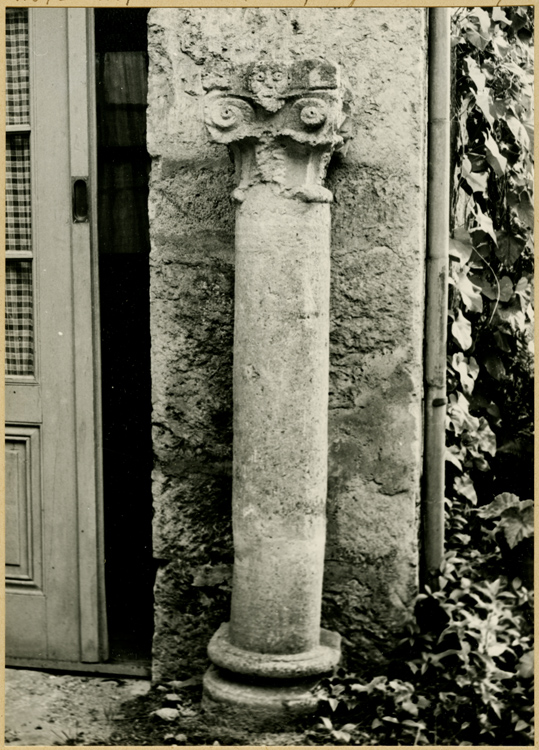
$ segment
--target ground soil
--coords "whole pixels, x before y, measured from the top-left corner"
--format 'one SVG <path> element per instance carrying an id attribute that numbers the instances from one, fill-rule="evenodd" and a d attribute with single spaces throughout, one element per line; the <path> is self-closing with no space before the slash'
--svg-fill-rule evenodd
<path id="1" fill-rule="evenodd" d="M 146 680 L 121 678 L 105 676 L 88 676 L 54 673 L 36 670 L 6 669 L 5 676 L 5 745 L 71 745 L 108 744 L 121 715 L 121 706 L 150 692 L 150 682 Z"/>
<path id="2" fill-rule="evenodd" d="M 282 746 L 314 744 L 300 727 L 296 732 L 255 735 L 232 728 L 219 727 L 207 722 L 200 706 L 201 688 L 199 679 L 188 680 L 185 686 L 175 683 L 152 686 L 148 680 L 107 676 L 60 674 L 37 670 L 7 669 L 5 680 L 5 742 L 6 746 L 65 745 L 89 746 L 93 745 L 122 746 L 234 745 L 239 746 L 257 745 Z M 172 709 L 173 719 L 155 713 L 163 708 Z"/>

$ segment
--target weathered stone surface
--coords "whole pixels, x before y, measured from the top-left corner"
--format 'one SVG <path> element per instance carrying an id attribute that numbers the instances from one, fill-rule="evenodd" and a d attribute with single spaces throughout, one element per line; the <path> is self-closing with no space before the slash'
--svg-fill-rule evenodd
<path id="1" fill-rule="evenodd" d="M 161 8 L 149 12 L 150 67 L 148 141 L 153 160 L 150 211 L 152 242 L 152 280 L 151 284 L 156 518 L 154 532 L 155 555 L 164 561 L 156 591 L 155 673 L 159 676 L 185 673 L 184 655 L 191 649 L 200 654 L 214 628 L 206 628 L 207 613 L 226 608 L 226 584 L 198 588 L 191 585 L 201 565 L 231 564 L 232 551 L 228 534 L 230 499 L 234 206 L 229 197 L 235 186 L 233 164 L 223 145 L 210 143 L 204 122 L 204 77 L 209 69 L 250 64 L 255 59 L 292 61 L 324 57 L 342 68 L 351 92 L 350 130 L 355 134 L 344 153 L 333 157 L 326 185 L 333 193 L 332 218 L 328 529 L 324 612 L 326 626 L 338 630 L 355 646 L 349 651 L 361 667 L 380 657 L 415 588 L 417 568 L 417 510 L 421 456 L 421 410 L 425 193 L 425 9 L 384 8 L 358 9 Z"/>
<path id="2" fill-rule="evenodd" d="M 315 711 L 318 701 L 312 692 L 317 680 L 308 680 L 296 685 L 281 684 L 277 681 L 273 684 L 247 684 L 243 682 L 236 682 L 231 674 L 226 672 L 226 677 L 213 666 L 204 675 L 204 692 L 202 705 L 207 716 L 217 725 L 240 728 L 255 732 L 262 731 L 282 730 L 288 726 L 293 726 L 303 717 Z"/>
<path id="3" fill-rule="evenodd" d="M 229 616 L 229 579 L 199 581 L 201 569 L 232 563 L 231 523 L 232 435 L 233 225 L 230 220 L 228 195 L 234 184 L 222 185 L 222 168 L 200 164 L 195 172 L 167 159 L 153 161 L 154 201 L 149 206 L 159 214 L 153 218 L 150 297 L 152 324 L 153 440 L 155 458 L 153 480 L 154 510 L 154 556 L 163 562 L 155 586 L 154 680 L 188 677 L 206 666 L 206 643 L 220 623 Z"/>
<path id="4" fill-rule="evenodd" d="M 235 561 L 230 633 L 236 646 L 268 653 L 299 652 L 313 648 L 319 639 L 325 532 L 325 505 L 327 489 L 327 416 L 329 353 L 329 206 L 275 195 L 269 186 L 257 185 L 250 189 L 238 210 L 236 230 L 236 316 L 234 350 L 234 472 L 233 510 Z"/>
<path id="5" fill-rule="evenodd" d="M 234 156 L 238 185 L 232 196 L 239 202 L 243 202 L 248 187 L 259 184 L 271 185 L 272 191 L 284 196 L 310 202 L 332 202 L 332 193 L 322 186 L 333 150 L 343 145 L 345 140 L 340 131 L 346 120 L 339 71 L 335 65 L 321 60 L 300 60 L 291 64 L 268 62 L 262 60 L 205 77 L 204 87 L 208 90 L 205 107 L 205 122 L 211 139 L 216 142 L 229 145 Z"/>
<path id="6" fill-rule="evenodd" d="M 223 623 L 219 629 L 213 636 L 208 646 L 208 653 L 212 663 L 221 668 L 240 675 L 255 675 L 261 678 L 276 679 L 292 679 L 303 678 L 330 672 L 339 662 L 341 654 L 341 635 L 321 628 L 317 644 L 311 649 L 296 653 L 277 654 L 273 653 L 258 653 L 240 648 L 233 645 L 230 640 L 230 628 L 229 623 Z"/>

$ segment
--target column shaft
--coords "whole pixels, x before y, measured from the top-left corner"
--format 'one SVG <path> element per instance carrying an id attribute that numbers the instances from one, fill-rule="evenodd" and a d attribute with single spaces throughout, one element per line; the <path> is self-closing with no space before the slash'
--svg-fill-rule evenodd
<path id="1" fill-rule="evenodd" d="M 317 647 L 320 637 L 320 615 L 325 536 L 325 504 L 327 488 L 327 426 L 330 251 L 329 204 L 309 203 L 281 196 L 268 185 L 252 186 L 236 213 L 236 267 L 234 369 L 234 457 L 233 520 L 235 559 L 230 634 L 232 644 L 261 653 L 298 653 Z"/>

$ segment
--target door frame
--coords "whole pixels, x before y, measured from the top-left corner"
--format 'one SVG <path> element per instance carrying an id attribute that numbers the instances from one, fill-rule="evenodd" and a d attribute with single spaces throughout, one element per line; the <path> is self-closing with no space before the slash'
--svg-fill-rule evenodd
<path id="1" fill-rule="evenodd" d="M 81 662 L 98 662 L 108 657 L 104 568 L 103 475 L 102 460 L 101 397 L 101 375 L 97 227 L 97 139 L 93 8 L 67 8 L 68 68 L 71 179 L 84 178 L 88 184 L 89 222 L 72 222 L 73 315 L 75 331 L 74 361 L 77 470 L 78 536 L 80 624 Z M 93 429 L 88 429 L 87 416 L 92 414 Z M 83 563 L 93 561 L 90 567 Z"/>
<path id="2" fill-rule="evenodd" d="M 30 8 L 28 12 L 28 28 L 30 51 L 30 81 L 31 103 L 36 91 L 38 58 L 34 55 L 37 24 L 44 18 L 49 25 L 52 21 L 47 14 L 52 12 L 66 32 L 65 84 L 68 92 L 68 136 L 66 145 L 71 183 L 61 190 L 67 199 L 72 200 L 74 179 L 83 179 L 87 185 L 89 212 L 86 220 L 70 222 L 70 269 L 72 298 L 70 320 L 74 330 L 72 355 L 73 359 L 74 439 L 76 502 L 76 526 L 72 528 L 77 537 L 73 542 L 76 547 L 76 576 L 78 588 L 79 656 L 77 661 L 17 656 L 6 656 L 6 665 L 45 667 L 90 671 L 104 671 L 102 662 L 108 658 L 108 645 L 104 575 L 104 543 L 101 414 L 101 378 L 96 201 L 97 169 L 93 8 Z M 40 239 L 39 224 L 43 217 L 37 197 L 35 171 L 32 167 L 32 214 L 37 226 L 35 251 L 39 248 Z M 31 132 L 31 152 L 38 158 L 38 142 L 39 123 L 34 122 Z M 24 416 L 10 414 L 10 405 L 6 403 L 7 420 L 13 420 L 18 431 L 24 430 Z M 39 273 L 34 272 L 34 307 L 39 307 Z M 36 342 L 44 326 L 39 314 L 34 317 Z M 17 392 L 24 384 L 24 378 L 5 380 Z M 26 380 L 37 384 L 40 380 L 41 358 L 38 354 L 36 376 Z M 73 207 L 67 206 L 64 215 L 71 215 Z M 16 587 L 12 596 L 18 596 Z"/>

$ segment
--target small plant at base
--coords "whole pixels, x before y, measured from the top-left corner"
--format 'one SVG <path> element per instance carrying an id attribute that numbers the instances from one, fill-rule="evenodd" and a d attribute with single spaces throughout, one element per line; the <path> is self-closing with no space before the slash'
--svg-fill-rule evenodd
<path id="1" fill-rule="evenodd" d="M 471 514 L 472 523 L 468 527 L 475 544 L 461 530 L 462 504 L 458 502 L 451 509 L 458 520 L 449 538 L 460 548 L 447 552 L 437 583 L 438 590 L 427 589 L 417 597 L 416 614 L 408 623 L 399 646 L 384 675 L 377 675 L 369 681 L 342 671 L 320 684 L 320 721 L 314 730 L 315 738 L 325 737 L 337 744 L 439 744 L 533 744 L 533 594 L 518 578 L 492 574 L 503 563 L 495 529 L 484 529 L 478 511 Z M 520 501 L 513 496 L 484 507 L 501 515 Z M 523 502 L 518 509 L 528 513 L 529 504 Z"/>
<path id="2" fill-rule="evenodd" d="M 409 670 L 409 680 L 379 676 L 366 683 L 354 675 L 338 675 L 328 680 L 321 688 L 321 716 L 316 732 L 328 735 L 337 744 L 533 744 L 533 702 L 531 690 L 533 654 L 530 635 L 522 635 L 522 624 L 509 606 L 519 597 L 519 592 L 512 592 L 499 581 L 479 586 L 465 582 L 465 589 L 453 589 L 446 598 L 437 597 L 451 620 L 439 639 L 429 639 L 416 633 L 406 640 L 413 642 L 414 654 L 404 665 Z"/>

